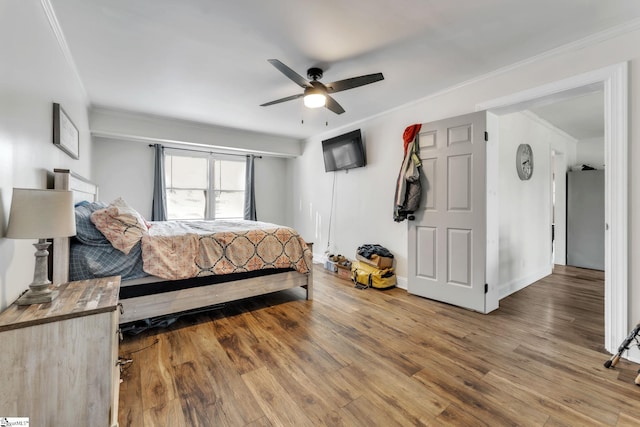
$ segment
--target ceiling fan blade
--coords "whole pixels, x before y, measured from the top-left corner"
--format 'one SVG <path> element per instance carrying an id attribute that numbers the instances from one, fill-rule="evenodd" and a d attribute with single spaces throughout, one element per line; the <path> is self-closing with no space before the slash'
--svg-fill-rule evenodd
<path id="1" fill-rule="evenodd" d="M 303 94 L 296 94 L 298 95 L 294 95 L 276 100 L 259 105 L 261 106 L 268 106 L 288 101 L 300 98 L 304 96 Z"/>
<path id="2" fill-rule="evenodd" d="M 346 90 L 351 89 L 383 80 L 384 78 L 382 73 L 376 73 L 372 74 L 360 76 L 325 84 L 326 88 L 329 93 L 333 93 Z"/>
<path id="3" fill-rule="evenodd" d="M 328 109 L 336 114 L 341 114 L 345 112 L 344 108 L 336 101 L 331 97 L 327 95 L 326 98 L 326 108 Z"/>
<path id="4" fill-rule="evenodd" d="M 303 88 L 306 88 L 311 86 L 308 81 L 280 61 L 276 59 L 269 59 L 268 61 L 281 72 L 290 79 Z"/>

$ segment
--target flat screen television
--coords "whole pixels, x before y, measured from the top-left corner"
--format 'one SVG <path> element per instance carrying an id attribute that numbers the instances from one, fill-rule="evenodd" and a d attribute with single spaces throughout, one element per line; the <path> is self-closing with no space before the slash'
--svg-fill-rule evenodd
<path id="1" fill-rule="evenodd" d="M 325 168 L 326 172 L 336 171 L 362 167 L 366 165 L 366 160 L 364 146 L 360 129 L 322 141 L 322 145 Z"/>

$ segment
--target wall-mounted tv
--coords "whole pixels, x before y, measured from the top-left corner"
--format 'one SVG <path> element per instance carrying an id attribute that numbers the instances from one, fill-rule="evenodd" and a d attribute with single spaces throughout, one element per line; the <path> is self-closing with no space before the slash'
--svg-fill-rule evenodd
<path id="1" fill-rule="evenodd" d="M 366 160 L 364 146 L 360 129 L 322 141 L 322 145 L 325 168 L 326 172 L 336 171 L 362 167 L 366 165 Z"/>

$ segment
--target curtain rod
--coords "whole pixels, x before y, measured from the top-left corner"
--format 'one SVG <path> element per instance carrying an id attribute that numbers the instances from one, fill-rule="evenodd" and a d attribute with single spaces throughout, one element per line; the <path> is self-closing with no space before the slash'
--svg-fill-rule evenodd
<path id="1" fill-rule="evenodd" d="M 167 147 L 162 146 L 163 148 L 167 148 L 171 150 L 178 150 L 196 152 L 203 153 L 216 154 L 234 156 L 247 157 L 251 155 L 252 154 L 245 154 L 227 153 L 219 152 L 204 150 L 200 150 L 183 148 Z M 262 159 L 262 156 L 254 155 L 254 158 Z M 149 147 L 153 147 L 156 145 L 154 144 L 149 144 Z"/>

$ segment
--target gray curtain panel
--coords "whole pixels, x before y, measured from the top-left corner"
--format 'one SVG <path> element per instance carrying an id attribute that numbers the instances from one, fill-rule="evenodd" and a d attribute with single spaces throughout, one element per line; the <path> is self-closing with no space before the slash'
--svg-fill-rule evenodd
<path id="1" fill-rule="evenodd" d="M 246 157 L 245 184 L 244 213 L 244 219 L 256 221 L 257 217 L 255 199 L 254 170 L 254 165 L 255 155 L 249 155 Z"/>
<path id="2" fill-rule="evenodd" d="M 152 221 L 167 221 L 167 215 L 166 190 L 164 160 L 164 146 L 158 144 L 154 144 L 154 162 L 155 166 L 154 177 L 153 200 L 152 209 Z"/>

